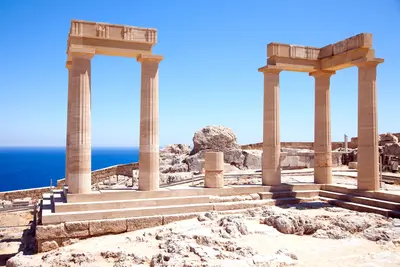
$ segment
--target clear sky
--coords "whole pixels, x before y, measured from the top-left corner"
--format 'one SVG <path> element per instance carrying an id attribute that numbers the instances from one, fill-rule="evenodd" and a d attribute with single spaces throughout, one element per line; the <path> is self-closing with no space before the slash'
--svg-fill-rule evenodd
<path id="1" fill-rule="evenodd" d="M 65 146 L 67 91 L 66 46 L 71 19 L 76 19 L 154 28 L 158 29 L 158 42 L 153 51 L 166 57 L 160 64 L 159 86 L 160 94 L 160 146 L 172 143 L 191 143 L 194 132 L 208 125 L 222 125 L 232 128 L 242 144 L 262 141 L 263 77 L 256 69 L 266 64 L 266 45 L 270 42 L 278 42 L 321 47 L 362 32 L 373 33 L 373 44 L 377 57 L 385 58 L 385 63 L 378 66 L 378 108 L 379 132 L 400 132 L 399 118 L 400 50 L 400 1 L 394 0 L 276 1 L 256 0 L 252 1 L 226 0 L 179 1 L 99 0 L 40 1 L 26 0 L 1 0 L 0 8 L 0 146 Z M 140 79 L 140 63 L 131 58 L 95 56 L 92 61 L 92 146 L 137 146 L 139 141 Z M 314 79 L 305 73 L 282 72 L 280 76 L 281 96 L 281 141 L 312 141 L 314 137 Z M 353 67 L 339 72 L 331 80 L 332 141 L 341 141 L 345 133 L 351 137 L 357 135 L 357 69 Z"/>

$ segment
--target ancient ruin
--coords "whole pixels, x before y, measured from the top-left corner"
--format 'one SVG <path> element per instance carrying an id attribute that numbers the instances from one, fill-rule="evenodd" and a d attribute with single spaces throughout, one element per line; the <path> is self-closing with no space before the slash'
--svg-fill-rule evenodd
<path id="1" fill-rule="evenodd" d="M 157 43 L 157 30 L 120 25 L 73 20 L 69 34 L 67 52 L 67 66 L 69 74 L 66 158 L 66 174 L 63 189 L 44 194 L 40 206 L 35 235 L 39 252 L 49 251 L 69 244 L 74 240 L 138 230 L 144 228 L 160 226 L 181 220 L 200 217 L 206 212 L 212 217 L 234 211 L 278 205 L 321 202 L 359 211 L 369 211 L 389 217 L 400 217 L 400 195 L 395 193 L 379 191 L 378 168 L 378 143 L 376 105 L 376 66 L 384 60 L 375 58 L 371 34 L 360 34 L 335 44 L 321 48 L 270 43 L 267 47 L 267 65 L 259 69 L 264 75 L 264 115 L 263 158 L 259 152 L 241 150 L 232 131 L 218 126 L 205 128 L 195 134 L 193 149 L 185 145 L 170 146 L 163 149 L 160 158 L 158 128 L 158 66 L 163 57 L 152 53 L 152 47 Z M 116 166 L 91 174 L 91 60 L 95 54 L 136 58 L 141 64 L 140 154 L 139 163 Z M 314 181 L 299 181 L 289 177 L 281 177 L 281 157 L 291 157 L 290 152 L 281 151 L 279 131 L 279 73 L 283 70 L 307 72 L 315 78 L 315 140 L 312 161 L 306 168 L 314 167 Z M 338 70 L 353 66 L 359 67 L 358 178 L 357 187 L 333 184 L 335 167 L 340 164 L 332 152 L 330 117 L 330 77 Z M 191 181 L 183 179 L 174 184 L 167 178 L 159 184 L 163 173 L 183 171 L 192 172 Z M 109 184 L 112 178 L 118 181 L 120 175 L 132 177 L 131 186 L 121 188 L 103 187 L 108 174 Z M 245 170 L 252 175 L 262 175 L 262 179 L 250 179 L 244 182 L 241 178 L 230 178 L 234 173 L 245 174 Z M 265 224 L 274 224 L 266 211 Z M 219 132 L 211 138 L 204 133 Z M 92 190 L 93 180 L 97 187 Z M 165 167 L 167 161 L 174 163 Z M 220 148 L 221 143 L 228 149 Z M 135 188 L 134 179 L 139 183 Z M 258 164 L 262 170 L 260 174 Z"/>
<path id="2" fill-rule="evenodd" d="M 68 85 L 68 104 L 66 150 L 66 182 L 69 194 L 86 194 L 91 192 L 91 60 L 95 54 L 114 56 L 132 57 L 142 64 L 141 81 L 140 136 L 140 170 L 141 176 L 139 190 L 157 190 L 159 177 L 159 152 L 158 119 L 158 66 L 163 56 L 152 54 L 152 47 L 157 43 L 157 30 L 153 29 L 111 24 L 72 20 L 68 41 L 67 54 L 68 58 L 66 65 L 69 74 Z"/>
<path id="3" fill-rule="evenodd" d="M 314 182 L 322 184 L 330 184 L 332 180 L 332 167 L 330 107 L 330 78 L 336 71 L 353 66 L 358 66 L 358 178 L 358 190 L 379 190 L 379 168 L 378 145 L 376 91 L 376 67 L 385 60 L 375 57 L 375 52 L 372 46 L 372 34 L 363 33 L 321 48 L 274 43 L 267 44 L 267 65 L 258 70 L 264 73 L 264 99 L 263 172 L 263 185 L 277 185 L 281 184 L 280 165 L 279 95 L 279 73 L 284 70 L 308 73 L 315 78 L 315 124 L 314 137 L 315 161 Z"/>

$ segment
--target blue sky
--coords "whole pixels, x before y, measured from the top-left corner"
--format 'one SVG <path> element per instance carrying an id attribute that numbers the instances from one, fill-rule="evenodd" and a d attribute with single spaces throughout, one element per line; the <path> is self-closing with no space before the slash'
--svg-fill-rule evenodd
<path id="1" fill-rule="evenodd" d="M 385 59 L 385 63 L 378 66 L 378 110 L 379 132 L 400 132 L 398 117 L 400 73 L 399 69 L 400 57 L 398 46 L 400 42 L 400 1 L 395 0 L 309 1 L 238 1 L 207 0 L 197 1 L 117 1 L 86 0 L 54 1 L 2 0 L 0 6 L 0 146 L 65 146 L 67 92 L 66 45 L 71 19 L 76 19 L 157 28 L 159 41 L 153 52 L 166 56 L 160 65 L 160 146 L 172 143 L 190 143 L 195 131 L 207 125 L 224 125 L 233 129 L 242 144 L 262 141 L 263 77 L 256 69 L 266 64 L 266 45 L 270 42 L 278 42 L 321 47 L 362 32 L 373 33 L 376 56 Z M 139 139 L 140 81 L 140 63 L 131 58 L 95 56 L 92 62 L 92 146 L 137 146 Z M 283 72 L 280 77 L 281 93 L 281 141 L 312 141 L 314 133 L 314 79 L 307 74 Z M 350 136 L 357 136 L 357 68 L 339 71 L 331 80 L 332 141 L 341 141 L 344 133 Z"/>

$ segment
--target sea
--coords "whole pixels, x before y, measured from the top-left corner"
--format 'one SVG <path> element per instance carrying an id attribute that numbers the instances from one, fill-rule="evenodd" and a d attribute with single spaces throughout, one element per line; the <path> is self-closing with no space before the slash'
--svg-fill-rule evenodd
<path id="1" fill-rule="evenodd" d="M 57 180 L 65 177 L 65 147 L 46 147 L 42 148 L 36 147 L 0 147 L 0 192 L 14 190 L 50 186 L 50 184 L 55 185 Z M 118 164 L 123 164 L 137 162 L 139 158 L 139 148 L 98 148 L 94 147 L 92 150 L 92 170 L 95 170 Z"/>

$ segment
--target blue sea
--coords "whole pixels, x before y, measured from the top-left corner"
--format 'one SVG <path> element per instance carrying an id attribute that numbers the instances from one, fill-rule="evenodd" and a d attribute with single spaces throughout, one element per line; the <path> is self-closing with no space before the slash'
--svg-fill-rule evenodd
<path id="1" fill-rule="evenodd" d="M 54 186 L 57 180 L 65 177 L 65 147 L 53 148 L 22 148 L 0 147 L 0 192 L 3 191 L 49 186 L 51 179 Z M 137 162 L 139 157 L 139 152 L 138 148 L 92 148 L 92 170 L 99 169 L 113 165 Z"/>

